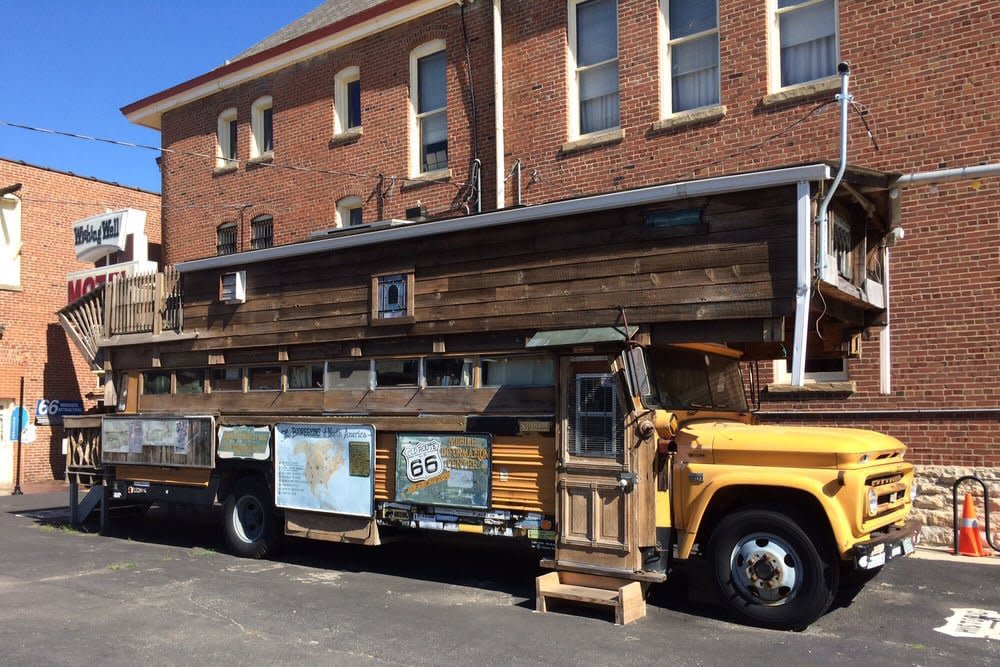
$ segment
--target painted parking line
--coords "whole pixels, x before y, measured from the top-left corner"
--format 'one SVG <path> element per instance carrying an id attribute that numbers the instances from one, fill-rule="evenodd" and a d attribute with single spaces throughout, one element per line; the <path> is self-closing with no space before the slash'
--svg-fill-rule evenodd
<path id="1" fill-rule="evenodd" d="M 945 621 L 945 625 L 934 629 L 939 632 L 953 637 L 966 638 L 974 638 L 1000 640 L 1000 612 L 989 610 L 970 608 L 952 608 L 953 615 Z"/>

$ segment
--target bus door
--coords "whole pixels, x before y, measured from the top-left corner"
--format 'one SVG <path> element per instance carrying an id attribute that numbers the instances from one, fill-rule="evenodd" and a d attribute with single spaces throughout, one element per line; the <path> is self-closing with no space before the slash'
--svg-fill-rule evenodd
<path id="1" fill-rule="evenodd" d="M 569 569 L 578 568 L 590 570 L 630 572 L 634 570 L 634 538 L 632 529 L 634 476 L 631 466 L 628 446 L 633 436 L 625 432 L 623 394 L 607 357 L 569 357 L 562 359 L 560 366 L 559 415 L 559 460 L 557 466 L 557 526 L 556 565 Z"/>

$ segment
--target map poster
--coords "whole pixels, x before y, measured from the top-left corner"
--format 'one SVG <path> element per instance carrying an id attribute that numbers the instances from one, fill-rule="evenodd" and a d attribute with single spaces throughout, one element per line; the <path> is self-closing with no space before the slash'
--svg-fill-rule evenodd
<path id="1" fill-rule="evenodd" d="M 373 426 L 318 423 L 280 423 L 275 426 L 274 438 L 276 475 L 275 505 L 279 507 L 367 517 L 374 516 L 374 472 L 373 468 L 375 435 Z"/>
<path id="2" fill-rule="evenodd" d="M 485 434 L 410 433 L 397 435 L 395 500 L 399 502 L 484 509 L 489 507 L 491 464 L 491 437 Z"/>

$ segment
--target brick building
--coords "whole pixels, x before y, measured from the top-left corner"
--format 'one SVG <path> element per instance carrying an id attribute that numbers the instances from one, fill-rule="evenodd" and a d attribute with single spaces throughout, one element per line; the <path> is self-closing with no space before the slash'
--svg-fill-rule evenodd
<path id="1" fill-rule="evenodd" d="M 992 83 L 1000 72 L 1000 1 L 775 0 L 686 2 L 662 0 L 499 0 L 459 3 L 449 0 L 356 1 L 327 3 L 216 69 L 123 108 L 130 120 L 162 131 L 163 157 L 164 252 L 167 263 L 306 240 L 323 229 L 392 218 L 461 216 L 476 210 L 535 204 L 644 186 L 839 158 L 836 63 L 849 61 L 855 109 L 849 124 L 849 163 L 904 174 L 1000 163 L 1000 90 Z M 1000 179 L 988 176 L 901 188 L 898 192 L 904 239 L 891 250 L 891 375 L 881 378 L 879 335 L 865 341 L 851 360 L 812 344 L 805 387 L 790 387 L 784 361 L 767 368 L 762 418 L 874 428 L 902 438 L 929 482 L 921 507 L 941 510 L 943 490 L 957 474 L 973 471 L 996 481 L 1000 458 L 991 434 L 998 424 L 1000 357 L 997 281 L 1000 276 Z"/>
<path id="2" fill-rule="evenodd" d="M 12 160 L 0 159 L 0 187 L 5 193 L 2 200 L 3 229 L 0 238 L 0 356 L 0 489 L 12 488 L 16 469 L 16 440 L 11 438 L 12 413 L 19 398 L 20 379 L 24 377 L 24 404 L 37 437 L 32 444 L 24 444 L 20 481 L 30 483 L 62 478 L 66 464 L 62 444 L 63 433 L 57 419 L 48 419 L 37 411 L 38 401 L 82 402 L 84 411 L 95 406 L 99 379 L 60 327 L 56 312 L 65 305 L 77 282 L 90 286 L 103 271 L 92 263 L 78 260 L 74 250 L 73 222 L 109 211 L 130 208 L 147 213 L 145 227 L 154 255 L 158 250 L 160 196 L 154 193 Z M 80 273 L 79 280 L 68 280 L 68 274 Z M 127 263 L 116 270 L 127 270 Z"/>

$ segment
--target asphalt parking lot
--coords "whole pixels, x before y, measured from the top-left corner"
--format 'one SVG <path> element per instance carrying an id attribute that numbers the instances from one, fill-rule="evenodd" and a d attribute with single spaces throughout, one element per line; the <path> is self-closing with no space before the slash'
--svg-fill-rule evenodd
<path id="1" fill-rule="evenodd" d="M 616 664 L 727 665 L 762 660 L 789 665 L 981 665 L 1000 664 L 1000 566 L 943 559 L 909 558 L 893 563 L 851 602 L 845 601 L 802 633 L 766 631 L 727 622 L 692 577 L 693 596 L 681 584 L 653 590 L 646 618 L 624 627 L 613 625 L 610 613 L 567 606 L 547 615 L 534 613 L 534 578 L 538 572 L 532 553 L 490 544 L 417 539 L 374 549 L 294 540 L 280 560 L 246 561 L 223 553 L 218 512 L 154 508 L 146 517 L 118 516 L 105 536 L 75 531 L 67 527 L 64 493 L 0 497 L 0 665 L 160 664 L 362 664 L 429 665 Z"/>

